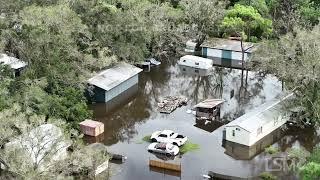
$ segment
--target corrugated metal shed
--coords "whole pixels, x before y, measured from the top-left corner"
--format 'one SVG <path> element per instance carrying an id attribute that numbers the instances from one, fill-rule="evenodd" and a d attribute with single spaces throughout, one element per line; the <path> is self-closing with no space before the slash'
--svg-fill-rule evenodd
<path id="1" fill-rule="evenodd" d="M 293 95 L 292 93 L 280 99 L 275 99 L 263 104 L 262 105 L 247 113 L 233 121 L 227 124 L 226 127 L 238 126 L 244 129 L 249 132 L 253 132 L 257 130 L 258 128 L 271 121 L 273 121 L 280 116 L 283 112 L 283 107 L 285 100 L 289 99 L 294 96 Z"/>
<path id="2" fill-rule="evenodd" d="M 119 85 L 123 82 L 129 79 L 142 71 L 142 69 L 136 67 L 126 63 L 119 63 L 113 67 L 105 70 L 101 72 L 97 75 L 90 79 L 88 81 L 89 84 L 96 86 L 107 91 L 108 91 Z"/>
<path id="3" fill-rule="evenodd" d="M 0 54 L 0 64 L 9 65 L 11 68 L 16 70 L 24 67 L 28 64 L 27 63 L 18 59 L 14 57 L 11 57 L 5 54 Z"/>

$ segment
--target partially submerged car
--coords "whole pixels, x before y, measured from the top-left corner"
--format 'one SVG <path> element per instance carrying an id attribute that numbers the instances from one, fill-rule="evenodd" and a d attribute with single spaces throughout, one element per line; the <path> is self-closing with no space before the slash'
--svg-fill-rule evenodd
<path id="1" fill-rule="evenodd" d="M 150 139 L 151 139 L 152 142 L 157 142 L 170 143 L 177 146 L 181 146 L 186 143 L 187 139 L 187 137 L 174 132 L 170 130 L 164 130 L 162 131 L 157 131 L 152 134 Z"/>
<path id="2" fill-rule="evenodd" d="M 153 143 L 148 146 L 148 151 L 151 152 L 163 154 L 167 156 L 176 156 L 179 152 L 179 147 L 175 145 L 168 143 Z"/>

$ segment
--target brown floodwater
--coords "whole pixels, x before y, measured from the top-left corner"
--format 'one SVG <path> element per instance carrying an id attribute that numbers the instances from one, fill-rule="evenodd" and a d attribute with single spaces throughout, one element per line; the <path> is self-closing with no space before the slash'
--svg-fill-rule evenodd
<path id="1" fill-rule="evenodd" d="M 108 146 L 110 152 L 126 155 L 128 159 L 122 164 L 111 164 L 111 180 L 169 180 L 173 179 L 194 180 L 203 179 L 202 175 L 211 171 L 222 174 L 243 177 L 250 177 L 255 176 L 267 170 L 268 156 L 263 149 L 269 145 L 278 146 L 282 153 L 292 147 L 302 147 L 309 151 L 318 143 L 317 132 L 311 129 L 307 130 L 294 129 L 278 130 L 263 139 L 254 146 L 250 148 L 221 140 L 224 127 L 224 123 L 218 122 L 212 122 L 196 121 L 194 115 L 186 113 L 195 104 L 207 98 L 221 98 L 225 100 L 221 110 L 221 120 L 230 121 L 265 102 L 276 97 L 282 93 L 281 83 L 274 77 L 251 72 L 248 73 L 247 83 L 243 77 L 244 88 L 241 88 L 241 70 L 217 67 L 211 72 L 202 72 L 188 67 L 179 67 L 176 63 L 176 57 L 169 60 L 164 60 L 160 66 L 152 68 L 151 72 L 141 72 L 139 79 L 139 84 L 107 104 L 92 104 L 95 119 L 105 123 L 105 132 L 102 136 L 90 140 L 90 142 L 99 141 Z M 181 163 L 182 173 L 171 172 L 149 167 L 149 159 L 164 159 L 151 154 L 146 150 L 149 143 L 142 141 L 143 137 L 161 129 L 171 129 L 187 136 L 191 142 L 199 145 L 200 149 L 193 152 L 188 152 L 175 158 L 175 162 Z M 169 95 L 183 95 L 189 98 L 188 104 L 179 108 L 170 114 L 162 114 L 157 111 L 157 103 L 160 98 Z M 272 172 L 284 179 L 295 179 L 291 172 L 286 172 L 280 170 Z"/>

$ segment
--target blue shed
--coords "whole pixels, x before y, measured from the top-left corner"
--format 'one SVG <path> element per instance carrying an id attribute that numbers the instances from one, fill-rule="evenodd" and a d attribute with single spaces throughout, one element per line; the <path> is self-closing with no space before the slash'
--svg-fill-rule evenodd
<path id="1" fill-rule="evenodd" d="M 136 67 L 126 63 L 118 63 L 118 64 L 101 72 L 87 81 L 90 86 L 93 86 L 92 91 L 92 97 L 95 102 L 107 102 L 111 100 L 138 83 L 138 76 L 142 69 Z"/>

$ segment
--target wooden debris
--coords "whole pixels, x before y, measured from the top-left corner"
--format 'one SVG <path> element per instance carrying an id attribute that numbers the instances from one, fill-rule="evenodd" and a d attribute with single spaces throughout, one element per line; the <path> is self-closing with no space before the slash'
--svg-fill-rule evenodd
<path id="1" fill-rule="evenodd" d="M 185 96 L 165 96 L 162 101 L 158 103 L 158 108 L 161 113 L 165 113 L 170 114 L 172 112 L 177 108 L 187 104 L 188 100 Z"/>
<path id="2" fill-rule="evenodd" d="M 157 167 L 159 168 L 171 170 L 181 172 L 181 164 L 176 164 L 162 161 L 154 160 L 149 160 L 149 166 L 153 167 Z"/>

